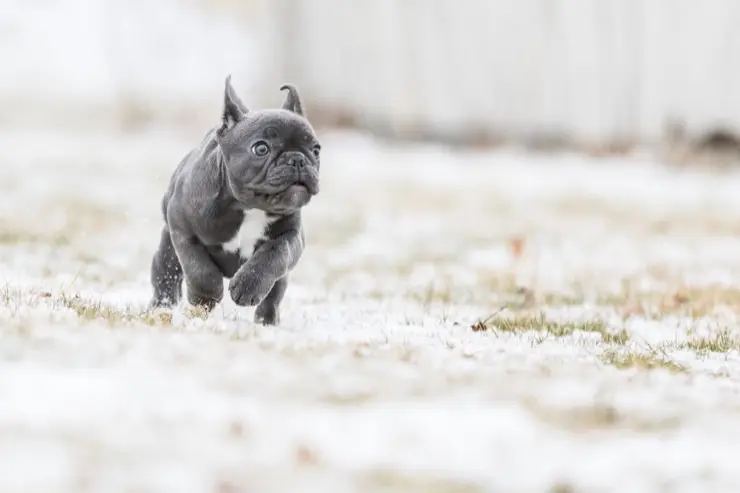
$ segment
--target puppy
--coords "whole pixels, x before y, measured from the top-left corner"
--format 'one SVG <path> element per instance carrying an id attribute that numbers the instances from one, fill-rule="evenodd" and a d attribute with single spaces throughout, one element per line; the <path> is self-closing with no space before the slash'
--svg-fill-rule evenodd
<path id="1" fill-rule="evenodd" d="M 305 239 L 301 221 L 301 210 L 319 192 L 320 142 L 305 115 L 299 94 L 295 86 L 286 83 L 279 89 L 288 90 L 282 108 L 250 111 L 235 92 L 229 74 L 225 81 L 224 100 L 221 123 L 210 130 L 197 148 L 192 149 L 176 167 L 162 201 L 164 223 L 159 244 L 151 264 L 152 308 L 170 307 L 180 302 L 184 278 L 188 303 L 211 310 L 223 299 L 224 278 L 230 279 L 228 286 L 231 298 L 238 306 L 256 306 L 254 322 L 270 325 L 280 323 L 279 307 L 288 286 L 288 276 L 302 255 Z"/>

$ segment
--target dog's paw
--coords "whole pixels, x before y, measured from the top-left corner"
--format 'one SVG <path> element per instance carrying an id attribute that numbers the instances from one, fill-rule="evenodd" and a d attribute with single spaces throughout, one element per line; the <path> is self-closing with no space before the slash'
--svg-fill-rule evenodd
<path id="1" fill-rule="evenodd" d="M 158 297 L 154 296 L 149 302 L 146 307 L 146 311 L 151 311 L 163 309 L 169 309 L 173 308 L 176 304 L 175 300 L 167 297 Z"/>
<path id="2" fill-rule="evenodd" d="M 279 308 L 263 303 L 258 305 L 256 311 L 255 309 L 254 322 L 263 325 L 278 325 L 280 322 Z"/>
<path id="3" fill-rule="evenodd" d="M 209 290 L 207 291 L 190 284 L 188 285 L 187 300 L 189 304 L 195 307 L 200 307 L 207 312 L 212 311 L 221 301 L 223 297 L 223 284 L 219 285 L 220 289 Z"/>
<path id="4" fill-rule="evenodd" d="M 229 290 L 231 298 L 236 305 L 243 306 L 257 306 L 267 295 L 275 282 L 270 282 L 263 276 L 258 275 L 252 271 L 240 271 L 229 281 Z"/>

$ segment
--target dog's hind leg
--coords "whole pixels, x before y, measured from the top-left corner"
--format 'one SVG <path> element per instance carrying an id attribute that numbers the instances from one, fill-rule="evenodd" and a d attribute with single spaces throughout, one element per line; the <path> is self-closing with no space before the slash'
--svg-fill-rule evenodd
<path id="1" fill-rule="evenodd" d="M 153 297 L 150 303 L 150 308 L 169 307 L 176 305 L 180 300 L 182 296 L 183 270 L 174 248 L 169 230 L 166 226 L 162 228 L 160 243 L 156 252 L 153 257 L 151 265 L 150 279 L 153 290 Z"/>

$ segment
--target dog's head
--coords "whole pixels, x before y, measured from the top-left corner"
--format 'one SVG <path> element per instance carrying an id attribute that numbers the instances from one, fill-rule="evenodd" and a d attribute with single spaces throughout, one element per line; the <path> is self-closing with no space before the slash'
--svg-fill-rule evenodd
<path id="1" fill-rule="evenodd" d="M 282 108 L 250 111 L 235 92 L 228 76 L 225 82 L 225 92 L 221 126 L 216 133 L 216 139 L 222 153 L 229 185 L 232 193 L 238 201 L 248 208 L 254 208 L 277 214 L 287 214 L 296 211 L 308 203 L 319 191 L 320 144 L 311 125 L 306 118 L 298 91 L 295 86 L 288 84 L 282 86 L 280 90 L 288 90 Z"/>

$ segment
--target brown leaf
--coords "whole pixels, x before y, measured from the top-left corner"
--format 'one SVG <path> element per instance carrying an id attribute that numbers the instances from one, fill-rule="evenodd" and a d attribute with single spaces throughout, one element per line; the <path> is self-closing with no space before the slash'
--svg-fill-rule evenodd
<path id="1" fill-rule="evenodd" d="M 222 480 L 217 483 L 215 490 L 218 493 L 239 493 L 243 491 L 243 490 L 233 483 L 227 480 Z"/>
<path id="2" fill-rule="evenodd" d="M 312 449 L 305 445 L 299 445 L 296 451 L 296 457 L 298 461 L 304 464 L 314 465 L 318 462 L 318 458 L 316 454 Z"/>
<path id="3" fill-rule="evenodd" d="M 678 292 L 673 295 L 673 302 L 677 305 L 682 305 L 690 301 L 690 299 L 688 295 L 684 293 Z"/>
<path id="4" fill-rule="evenodd" d="M 232 421 L 229 425 L 228 430 L 229 434 L 234 437 L 240 438 L 245 435 L 245 430 L 244 426 L 241 422 L 237 421 Z"/>
<path id="5" fill-rule="evenodd" d="M 514 237 L 509 240 L 509 247 L 512 254 L 514 258 L 519 259 L 523 254 L 524 249 L 525 245 L 525 241 L 523 237 Z"/>
<path id="6" fill-rule="evenodd" d="M 521 296 L 520 305 L 521 308 L 527 308 L 531 307 L 535 305 L 537 300 L 535 292 L 531 289 L 523 286 L 517 288 L 516 293 Z"/>
<path id="7" fill-rule="evenodd" d="M 499 309 L 485 319 L 479 320 L 472 325 L 471 324 L 471 329 L 475 332 L 488 330 L 488 324 L 493 320 L 503 311 L 508 307 L 504 306 Z"/>

